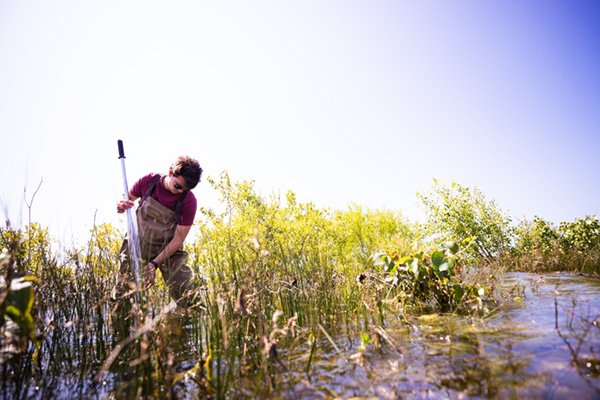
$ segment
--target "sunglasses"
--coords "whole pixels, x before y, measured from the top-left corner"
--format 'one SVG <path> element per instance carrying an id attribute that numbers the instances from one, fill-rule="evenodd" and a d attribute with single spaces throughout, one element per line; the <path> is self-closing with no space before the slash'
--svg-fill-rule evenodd
<path id="1" fill-rule="evenodd" d="M 174 184 L 175 185 L 173 185 L 175 189 L 180 190 L 184 190 L 184 187 L 180 185 L 176 180 Z M 173 174 L 173 178 L 174 177 L 176 178 L 180 176 L 181 175 L 177 175 Z"/>

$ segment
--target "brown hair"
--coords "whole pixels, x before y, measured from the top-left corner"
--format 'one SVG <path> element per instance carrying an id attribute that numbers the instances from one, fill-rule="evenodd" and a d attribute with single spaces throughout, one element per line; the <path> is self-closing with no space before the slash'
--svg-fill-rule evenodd
<path id="1" fill-rule="evenodd" d="M 199 182 L 203 171 L 198 161 L 188 156 L 179 156 L 176 161 L 172 164 L 171 169 L 174 176 L 183 176 L 189 189 L 193 189 Z"/>

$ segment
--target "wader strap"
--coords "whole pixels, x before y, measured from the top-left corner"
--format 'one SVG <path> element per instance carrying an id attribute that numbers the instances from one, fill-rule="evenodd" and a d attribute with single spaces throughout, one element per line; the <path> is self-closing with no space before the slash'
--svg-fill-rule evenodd
<path id="1" fill-rule="evenodd" d="M 177 202 L 175 209 L 175 214 L 176 222 L 178 225 L 179 221 L 179 218 L 183 202 L 189 190 L 185 190 L 180 196 Z"/>
<path id="2" fill-rule="evenodd" d="M 147 197 L 151 195 L 151 194 L 154 190 L 157 184 L 160 180 L 161 179 L 161 175 L 157 175 L 154 179 L 151 184 L 146 191 L 143 196 L 140 202 L 140 206 L 139 204 L 140 208 L 142 204 L 146 199 Z"/>
<path id="3" fill-rule="evenodd" d="M 144 194 L 142 198 L 138 207 L 139 208 L 146 199 L 147 197 L 151 195 L 155 188 L 158 183 L 162 177 L 161 175 L 157 175 L 148 188 Z M 189 190 L 185 190 L 180 196 L 176 204 L 175 211 L 176 225 L 178 222 L 183 202 Z"/>

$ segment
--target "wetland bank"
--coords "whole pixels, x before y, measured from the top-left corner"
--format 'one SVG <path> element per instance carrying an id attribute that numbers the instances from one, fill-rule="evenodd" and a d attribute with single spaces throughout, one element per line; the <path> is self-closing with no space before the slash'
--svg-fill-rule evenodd
<path id="1" fill-rule="evenodd" d="M 47 229 L 33 223 L 22 229 L 2 227 L 0 350 L 1 398 L 496 398 L 597 398 L 600 394 L 600 223 L 594 215 L 555 226 L 540 218 L 516 223 L 475 188 L 436 185 L 421 197 L 429 218 L 425 224 L 410 223 L 397 213 L 353 206 L 344 211 L 331 211 L 297 201 L 294 193 L 266 198 L 257 194 L 251 182 L 232 183 L 226 174 L 210 183 L 221 195 L 221 209 L 202 209 L 197 238 L 186 246 L 197 277 L 193 308 L 184 310 L 172 306 L 162 283 L 143 294 L 142 310 L 124 316 L 117 313 L 111 296 L 123 233 L 107 223 L 95 226 L 86 244 L 55 255 Z"/>

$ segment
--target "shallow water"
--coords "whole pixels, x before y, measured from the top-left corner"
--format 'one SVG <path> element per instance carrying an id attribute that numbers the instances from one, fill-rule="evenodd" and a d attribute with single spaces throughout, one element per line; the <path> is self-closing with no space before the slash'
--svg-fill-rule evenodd
<path id="1" fill-rule="evenodd" d="M 600 279 L 571 274 L 551 274 L 545 275 L 514 273 L 505 275 L 502 283 L 504 287 L 515 289 L 507 306 L 486 320 L 470 320 L 454 316 L 432 315 L 415 318 L 409 325 L 396 323 L 385 327 L 387 338 L 379 349 L 370 344 L 362 354 L 358 352 L 358 343 L 350 343 L 345 339 L 336 339 L 337 346 L 344 354 L 340 357 L 326 341 L 320 341 L 317 357 L 309 376 L 302 372 L 307 362 L 306 358 L 287 355 L 289 372 L 280 375 L 276 396 L 281 398 L 370 397 L 389 399 L 402 398 L 568 398 L 586 399 L 600 398 Z"/>
<path id="2" fill-rule="evenodd" d="M 552 399 L 575 398 L 579 400 L 600 398 L 600 279 L 574 274 L 535 274 L 511 273 L 503 276 L 501 286 L 511 291 L 506 304 L 484 319 L 435 314 L 410 317 L 408 321 L 388 321 L 384 327 L 370 326 L 370 337 L 379 341 L 366 344 L 366 348 L 360 352 L 360 336 L 346 328 L 339 332 L 329 332 L 332 342 L 324 334 L 318 335 L 315 354 L 308 371 L 310 348 L 303 337 L 292 346 L 281 346 L 271 388 L 267 389 L 251 375 L 231 383 L 228 398 L 377 398 L 381 399 L 462 398 L 547 398 Z M 103 398 L 127 398 L 136 396 L 135 376 L 126 357 L 119 358 L 99 383 L 95 379 L 100 366 L 115 343 L 106 331 L 90 329 L 90 336 L 69 335 L 69 329 L 53 331 L 53 335 L 61 334 L 61 340 L 45 340 L 57 347 L 42 354 L 39 361 L 47 372 L 28 377 L 19 376 L 20 370 L 3 370 L 4 381 L 0 386 L 0 398 L 65 398 L 80 397 Z M 177 339 L 171 349 L 174 356 L 171 361 L 179 374 L 192 369 L 202 353 L 197 332 L 203 330 L 189 323 L 179 333 L 176 326 L 167 329 Z M 203 394 L 193 380 L 181 379 L 172 392 L 163 389 L 165 394 L 179 398 L 198 398 Z M 173 318 L 172 323 L 179 324 L 178 318 Z M 82 354 L 83 347 L 92 349 Z M 22 371 L 31 370 L 25 365 Z"/>

